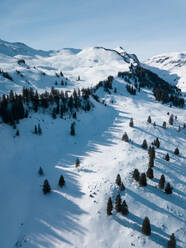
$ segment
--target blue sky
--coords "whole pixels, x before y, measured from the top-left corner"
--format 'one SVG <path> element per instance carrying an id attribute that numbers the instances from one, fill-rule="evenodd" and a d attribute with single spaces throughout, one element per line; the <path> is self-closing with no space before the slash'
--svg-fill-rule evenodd
<path id="1" fill-rule="evenodd" d="M 48 50 L 51 49 L 59 49 L 65 47 L 83 48 L 91 46 L 103 46 L 111 48 L 122 46 L 129 52 L 134 53 L 141 59 L 145 59 L 154 55 L 165 52 L 178 51 L 186 51 L 186 0 L 91 0 L 29 0 L 0 0 L 0 38 L 9 41 L 20 41 L 35 48 Z"/>

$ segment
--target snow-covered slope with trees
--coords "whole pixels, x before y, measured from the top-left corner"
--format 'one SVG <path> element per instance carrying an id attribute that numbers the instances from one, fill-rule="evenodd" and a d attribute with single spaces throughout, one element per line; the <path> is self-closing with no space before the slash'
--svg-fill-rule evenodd
<path id="1" fill-rule="evenodd" d="M 22 55 L 11 56 L 4 53 L 0 55 L 2 69 L 10 74 L 14 81 L 3 77 L 0 82 L 2 92 L 8 92 L 11 88 L 21 93 L 24 83 L 15 74 L 18 69 L 30 83 L 33 89 L 41 93 L 53 86 L 59 90 L 69 90 L 80 88 L 94 87 L 86 91 L 78 91 L 78 97 L 74 92 L 71 97 L 53 89 L 46 94 L 39 94 L 23 90 L 24 96 L 19 98 L 11 92 L 7 97 L 1 99 L 0 106 L 0 114 L 2 119 L 0 125 L 0 155 L 1 167 L 0 180 L 1 184 L 0 191 L 1 198 L 0 211 L 0 246 L 8 248 L 18 247 L 29 248 L 57 248 L 61 247 L 92 248 L 118 248 L 122 247 L 151 248 L 166 247 L 170 235 L 174 232 L 178 248 L 186 248 L 186 143 L 185 139 L 186 131 L 185 125 L 186 121 L 185 109 L 180 98 L 181 92 L 147 70 L 141 68 L 135 55 L 130 55 L 120 49 L 112 50 L 96 47 L 82 50 L 64 49 L 57 52 L 49 52 L 49 55 Z M 134 170 L 138 169 L 140 173 L 146 173 L 149 167 L 149 156 L 154 175 L 152 179 L 147 178 L 147 186 L 142 187 L 133 177 Z M 115 200 L 118 193 L 128 206 L 129 213 L 125 215 L 115 210 Z M 166 194 L 164 189 L 160 189 L 158 185 L 161 175 L 165 175 L 165 188 L 169 181 L 172 187 L 172 194 Z M 151 236 L 142 235 L 142 223 L 146 216 L 150 219 Z M 147 146 L 155 146 L 155 158 L 148 154 L 148 150 L 141 147 L 145 138 L 147 142 Z M 46 178 L 52 188 L 50 194 L 43 194 L 43 183 Z M 113 204 L 112 215 L 107 215 L 107 203 L 110 196 Z M 116 178 L 119 173 L 125 189 L 123 189 L 116 184 Z M 61 174 L 65 180 L 65 184 L 62 188 L 58 184 Z M 121 139 L 126 131 L 128 138 L 128 143 Z M 37 133 L 35 128 L 41 126 L 42 134 Z M 45 175 L 39 175 L 38 170 L 41 166 Z M 78 157 L 80 161 L 80 166 L 74 166 Z M 66 80 L 67 85 L 60 85 L 61 80 Z M 72 122 L 75 129 L 75 136 L 72 135 Z M 180 150 L 179 156 L 174 153 L 176 148 Z M 24 115 L 20 118 L 20 104 Z M 166 162 L 165 157 L 168 152 L 170 160 Z M 26 62 L 17 64 L 18 59 Z M 155 141 L 158 137 L 160 146 Z M 76 81 L 79 75 L 81 80 Z M 133 125 L 130 124 L 133 117 Z M 152 91 L 155 86 L 156 90 Z"/>
<path id="2" fill-rule="evenodd" d="M 148 68 L 156 73 L 165 80 L 180 88 L 183 92 L 186 92 L 186 52 L 181 52 L 183 53 L 170 53 L 158 55 L 151 58 L 146 61 L 145 63 L 147 67 Z"/>

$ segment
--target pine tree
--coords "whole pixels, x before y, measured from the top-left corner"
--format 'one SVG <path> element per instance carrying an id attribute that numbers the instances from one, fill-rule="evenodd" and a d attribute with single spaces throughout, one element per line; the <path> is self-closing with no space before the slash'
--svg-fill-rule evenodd
<path id="1" fill-rule="evenodd" d="M 173 117 L 172 113 L 169 119 L 169 124 L 172 125 L 173 125 L 174 119 L 174 115 Z"/>
<path id="2" fill-rule="evenodd" d="M 146 174 L 149 179 L 153 179 L 154 175 L 153 177 L 153 169 L 150 167 L 149 167 L 146 173 Z"/>
<path id="3" fill-rule="evenodd" d="M 152 116 L 148 116 L 147 122 L 150 123 L 152 122 L 151 117 Z"/>
<path id="4" fill-rule="evenodd" d="M 122 137 L 122 140 L 126 142 L 130 141 L 129 140 L 127 133 L 125 132 Z"/>
<path id="5" fill-rule="evenodd" d="M 71 131 L 70 132 L 71 136 L 75 136 L 75 123 L 74 121 L 71 125 L 71 129 L 70 127 Z"/>
<path id="6" fill-rule="evenodd" d="M 120 212 L 121 210 L 121 198 L 119 193 L 116 197 L 115 204 L 115 208 L 117 212 Z"/>
<path id="7" fill-rule="evenodd" d="M 16 131 L 16 136 L 20 136 L 19 130 Z"/>
<path id="8" fill-rule="evenodd" d="M 142 145 L 141 145 L 143 149 L 147 149 L 148 147 L 146 139 L 144 139 Z"/>
<path id="9" fill-rule="evenodd" d="M 167 184 L 165 188 L 165 193 L 168 194 L 172 194 L 172 188 L 170 184 L 171 183 L 167 183 Z"/>
<path id="10" fill-rule="evenodd" d="M 160 189 L 164 189 L 165 181 L 165 176 L 163 175 L 161 175 L 159 182 L 159 187 Z"/>
<path id="11" fill-rule="evenodd" d="M 121 184 L 121 179 L 120 174 L 118 174 L 115 181 L 118 186 L 122 185 Z"/>
<path id="12" fill-rule="evenodd" d="M 139 169 L 135 169 L 133 173 L 133 178 L 137 181 L 139 181 L 140 174 L 138 170 Z"/>
<path id="13" fill-rule="evenodd" d="M 165 130 L 166 128 L 166 122 L 164 121 L 162 126 Z"/>
<path id="14" fill-rule="evenodd" d="M 125 185 L 124 187 L 123 181 L 120 186 L 120 190 L 123 191 L 125 190 Z"/>
<path id="15" fill-rule="evenodd" d="M 153 126 L 156 127 L 156 123 L 154 121 Z"/>
<path id="16" fill-rule="evenodd" d="M 152 155 L 150 155 L 149 158 L 149 167 L 154 167 L 154 159 Z"/>
<path id="17" fill-rule="evenodd" d="M 145 217 L 143 222 L 142 229 L 142 233 L 148 236 L 151 234 L 151 230 L 150 221 L 148 217 Z"/>
<path id="18" fill-rule="evenodd" d="M 80 161 L 78 157 L 76 160 L 75 166 L 77 169 L 80 165 Z"/>
<path id="19" fill-rule="evenodd" d="M 154 144 L 158 149 L 160 147 L 160 143 L 158 138 L 156 138 L 155 142 L 154 140 Z"/>
<path id="20" fill-rule="evenodd" d="M 175 148 L 174 154 L 177 155 L 179 155 L 179 149 L 177 148 Z"/>
<path id="21" fill-rule="evenodd" d="M 168 246 L 166 247 L 171 248 L 176 248 L 176 242 L 175 238 L 174 233 L 172 233 L 169 240 L 168 241 Z"/>
<path id="22" fill-rule="evenodd" d="M 37 134 L 38 134 L 38 130 L 36 124 L 34 128 L 34 133 Z"/>
<path id="23" fill-rule="evenodd" d="M 149 156 L 154 158 L 155 160 L 155 151 L 154 146 L 150 146 L 148 152 Z"/>
<path id="24" fill-rule="evenodd" d="M 113 206 L 111 197 L 109 197 L 107 204 L 107 215 L 112 215 Z"/>
<path id="25" fill-rule="evenodd" d="M 61 175 L 58 183 L 59 186 L 62 187 L 65 185 L 65 181 L 63 175 Z"/>
<path id="26" fill-rule="evenodd" d="M 146 174 L 144 173 L 142 173 L 139 178 L 139 186 L 141 186 L 142 187 L 147 185 L 146 176 Z"/>
<path id="27" fill-rule="evenodd" d="M 168 161 L 170 160 L 168 152 L 165 156 L 165 160 Z"/>
<path id="28" fill-rule="evenodd" d="M 40 176 L 44 175 L 44 173 L 42 167 L 40 167 L 38 171 L 38 173 Z"/>
<path id="29" fill-rule="evenodd" d="M 121 206 L 121 211 L 123 215 L 127 215 L 129 213 L 127 204 L 125 200 L 124 200 Z"/>
<path id="30" fill-rule="evenodd" d="M 43 186 L 43 193 L 46 194 L 50 192 L 51 190 L 51 188 L 47 179 L 45 179 Z"/>
<path id="31" fill-rule="evenodd" d="M 133 118 L 131 118 L 129 124 L 130 127 L 133 127 L 134 125 Z"/>
<path id="32" fill-rule="evenodd" d="M 39 123 L 38 126 L 38 134 L 41 135 L 42 134 L 42 130 Z"/>

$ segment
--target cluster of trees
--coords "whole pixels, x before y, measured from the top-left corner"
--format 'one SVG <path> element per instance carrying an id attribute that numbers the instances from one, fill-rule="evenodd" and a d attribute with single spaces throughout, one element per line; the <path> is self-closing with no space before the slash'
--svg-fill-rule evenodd
<path id="1" fill-rule="evenodd" d="M 126 82 L 130 82 L 131 85 L 134 84 L 134 86 L 139 82 L 140 82 L 138 88 L 145 87 L 152 88 L 156 100 L 163 102 L 161 103 L 166 103 L 170 102 L 175 106 L 179 107 L 183 107 L 184 105 L 184 99 L 181 94 L 181 90 L 176 87 L 171 85 L 164 80 L 162 79 L 156 74 L 149 70 L 144 68 L 140 65 L 136 65 L 138 66 L 131 66 L 129 72 L 119 72 L 117 76 L 123 78 Z"/>
<path id="2" fill-rule="evenodd" d="M 128 206 L 125 200 L 124 199 L 122 203 L 121 198 L 121 197 L 119 193 L 118 193 L 115 200 L 115 208 L 116 212 L 121 212 L 123 215 L 127 215 L 129 213 Z M 109 197 L 107 204 L 107 215 L 112 215 L 113 205 L 111 197 Z"/>
<path id="3" fill-rule="evenodd" d="M 122 181 L 121 182 L 121 177 L 119 173 L 116 178 L 115 182 L 119 187 L 121 191 L 124 191 L 125 189 L 125 187 Z"/>
<path id="4" fill-rule="evenodd" d="M 29 111 L 33 111 L 37 112 L 39 108 L 46 109 L 50 107 L 54 107 L 52 108 L 52 115 L 54 119 L 59 114 L 62 119 L 65 113 L 67 113 L 73 116 L 74 112 L 81 110 L 88 111 L 94 106 L 89 100 L 89 96 L 91 93 L 90 89 L 75 90 L 71 96 L 69 96 L 67 91 L 65 92 L 56 90 L 52 87 L 50 92 L 45 92 L 40 94 L 32 89 L 23 88 L 22 94 L 18 95 L 11 90 L 8 95 L 3 95 L 0 99 L 0 115 L 2 118 L 3 122 L 8 123 L 13 125 L 15 121 L 28 117 Z"/>
<path id="5" fill-rule="evenodd" d="M 47 194 L 51 192 L 51 187 L 48 180 L 46 179 L 45 178 L 42 188 L 43 194 Z M 65 184 L 65 180 L 63 176 L 64 175 L 60 175 L 60 177 L 58 183 L 59 187 L 63 187 Z M 38 174 L 41 176 L 45 175 L 44 174 L 44 172 L 41 166 L 38 171 Z"/>
<path id="6" fill-rule="evenodd" d="M 136 95 L 136 89 L 133 85 L 127 84 L 126 87 L 127 91 L 132 95 Z"/>
<path id="7" fill-rule="evenodd" d="M 42 130 L 40 124 L 36 125 L 34 127 L 34 134 L 42 135 L 40 134 L 42 134 Z"/>
<path id="8" fill-rule="evenodd" d="M 5 72 L 1 69 L 0 70 L 0 75 L 1 75 L 5 78 L 9 80 L 13 81 L 13 79 L 10 75 L 9 73 Z"/>

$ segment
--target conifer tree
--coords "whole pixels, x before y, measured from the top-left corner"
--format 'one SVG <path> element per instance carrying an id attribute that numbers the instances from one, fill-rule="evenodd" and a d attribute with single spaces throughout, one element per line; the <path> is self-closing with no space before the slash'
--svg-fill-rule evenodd
<path id="1" fill-rule="evenodd" d="M 153 179 L 154 175 L 153 177 L 153 169 L 150 167 L 149 167 L 146 173 L 146 174 L 149 179 Z"/>
<path id="2" fill-rule="evenodd" d="M 42 134 L 42 130 L 39 123 L 38 126 L 38 134 L 41 135 Z"/>
<path id="3" fill-rule="evenodd" d="M 151 230 L 150 221 L 148 217 L 145 217 L 143 222 L 142 229 L 142 233 L 148 236 L 151 234 Z"/>
<path id="4" fill-rule="evenodd" d="M 71 125 L 71 129 L 70 132 L 71 136 L 75 136 L 75 123 L 74 121 Z"/>
<path id="5" fill-rule="evenodd" d="M 122 185 L 121 184 L 121 178 L 119 173 L 116 178 L 116 181 L 115 181 L 118 186 Z"/>
<path id="6" fill-rule="evenodd" d="M 65 181 L 63 175 L 61 175 L 59 179 L 58 185 L 61 187 L 63 187 L 65 185 Z"/>
<path id="7" fill-rule="evenodd" d="M 37 134 L 38 134 L 38 130 L 36 124 L 34 128 L 34 133 Z"/>
<path id="8" fill-rule="evenodd" d="M 76 160 L 75 166 L 77 169 L 80 165 L 80 161 L 78 157 Z"/>
<path id="9" fill-rule="evenodd" d="M 115 204 L 115 208 L 117 212 L 120 212 L 121 210 L 121 198 L 119 193 L 116 197 Z"/>
<path id="10" fill-rule="evenodd" d="M 151 117 L 152 116 L 148 116 L 147 122 L 150 123 L 152 122 Z"/>
<path id="11" fill-rule="evenodd" d="M 175 148 L 174 154 L 177 155 L 179 155 L 179 149 L 177 148 Z"/>
<path id="12" fill-rule="evenodd" d="M 16 131 L 16 136 L 20 136 L 19 130 Z"/>
<path id="13" fill-rule="evenodd" d="M 171 113 L 171 116 L 169 118 L 169 124 L 172 125 L 173 125 L 174 119 L 174 117 Z"/>
<path id="14" fill-rule="evenodd" d="M 133 118 L 131 118 L 129 124 L 130 127 L 133 127 L 134 125 Z"/>
<path id="15" fill-rule="evenodd" d="M 159 182 L 159 187 L 160 189 L 164 189 L 165 181 L 165 176 L 163 175 L 161 175 Z"/>
<path id="16" fill-rule="evenodd" d="M 168 246 L 166 247 L 171 248 L 176 248 L 176 240 L 174 234 L 175 233 L 172 233 L 169 240 L 168 241 Z"/>
<path id="17" fill-rule="evenodd" d="M 165 130 L 166 128 L 166 122 L 164 121 L 162 126 Z"/>
<path id="18" fill-rule="evenodd" d="M 141 145 L 143 149 L 147 149 L 148 147 L 146 139 L 144 139 L 142 145 Z"/>
<path id="19" fill-rule="evenodd" d="M 154 159 L 152 155 L 150 155 L 149 158 L 149 167 L 153 167 L 154 165 Z"/>
<path id="20" fill-rule="evenodd" d="M 154 158 L 155 160 L 155 151 L 154 146 L 150 146 L 148 152 L 149 156 Z"/>
<path id="21" fill-rule="evenodd" d="M 42 167 L 40 167 L 38 171 L 38 173 L 40 176 L 44 175 L 44 173 Z"/>
<path id="22" fill-rule="evenodd" d="M 122 137 L 122 140 L 126 142 L 130 141 L 129 140 L 127 133 L 125 132 Z"/>
<path id="23" fill-rule="evenodd" d="M 113 206 L 111 197 L 109 197 L 107 204 L 107 215 L 112 215 Z"/>
<path id="24" fill-rule="evenodd" d="M 170 184 L 171 183 L 167 183 L 167 184 L 165 188 L 165 193 L 168 194 L 172 194 L 172 188 Z"/>
<path id="25" fill-rule="evenodd" d="M 160 143 L 158 138 L 157 137 L 154 143 L 154 144 L 158 149 L 160 147 Z"/>
<path id="26" fill-rule="evenodd" d="M 146 174 L 144 173 L 142 173 L 139 178 L 139 186 L 141 186 L 142 187 L 147 185 L 146 176 Z"/>
<path id="27" fill-rule="evenodd" d="M 43 186 L 43 193 L 46 194 L 50 192 L 51 190 L 51 188 L 47 179 L 45 179 Z"/>
<path id="28" fill-rule="evenodd" d="M 168 152 L 165 156 L 165 160 L 168 161 L 170 160 Z"/>
<path id="29" fill-rule="evenodd" d="M 123 215 L 127 215 L 129 213 L 127 204 L 125 200 L 124 200 L 121 206 L 121 211 Z"/>
<path id="30" fill-rule="evenodd" d="M 137 181 L 139 181 L 140 174 L 138 170 L 139 169 L 135 169 L 133 173 L 133 178 Z"/>
<path id="31" fill-rule="evenodd" d="M 154 121 L 153 126 L 156 127 L 156 123 Z"/>
<path id="32" fill-rule="evenodd" d="M 123 191 L 125 190 L 125 185 L 124 187 L 123 181 L 120 186 L 120 190 Z"/>

